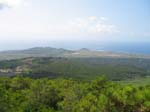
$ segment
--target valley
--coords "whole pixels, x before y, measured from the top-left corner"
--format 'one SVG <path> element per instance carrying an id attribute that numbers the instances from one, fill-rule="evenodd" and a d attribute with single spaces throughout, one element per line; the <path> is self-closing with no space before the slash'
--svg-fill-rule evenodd
<path id="1" fill-rule="evenodd" d="M 71 51 L 63 49 L 49 48 L 32 48 L 32 49 L 17 51 L 8 51 L 0 53 L 1 54 L 6 55 L 4 60 L 1 56 L 0 67 L 0 76 L 14 76 L 18 74 L 23 74 L 21 75 L 26 76 L 34 78 L 39 78 L 43 77 L 54 78 L 62 77 L 63 78 L 73 78 L 83 80 L 91 80 L 103 75 L 107 77 L 108 79 L 117 81 L 120 80 L 132 79 L 145 77 L 150 76 L 150 60 L 148 55 L 144 55 L 146 56 L 141 58 L 141 55 L 130 54 L 126 54 L 107 52 L 91 51 L 85 48 L 77 51 Z M 19 57 L 10 57 L 15 54 Z"/>

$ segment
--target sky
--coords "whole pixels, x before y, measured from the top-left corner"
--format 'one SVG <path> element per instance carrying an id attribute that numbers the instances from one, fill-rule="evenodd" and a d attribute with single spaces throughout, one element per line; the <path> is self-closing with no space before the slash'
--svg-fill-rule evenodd
<path id="1" fill-rule="evenodd" d="M 150 0 L 0 0 L 0 50 L 25 48 L 37 46 L 56 46 L 60 47 L 66 44 L 69 46 L 80 43 L 78 44 L 90 45 L 91 42 L 91 48 L 94 43 L 100 42 L 102 43 L 121 42 L 150 42 Z"/>

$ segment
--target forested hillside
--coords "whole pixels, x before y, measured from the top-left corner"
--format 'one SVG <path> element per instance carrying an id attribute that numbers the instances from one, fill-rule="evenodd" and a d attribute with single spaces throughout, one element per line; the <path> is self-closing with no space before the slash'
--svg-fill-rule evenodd
<path id="1" fill-rule="evenodd" d="M 95 57 L 91 58 L 87 57 L 74 58 L 56 57 L 28 57 L 28 58 L 9 60 L 0 61 L 0 112 L 149 112 L 150 110 L 150 59 L 140 58 L 127 58 Z"/>
<path id="2" fill-rule="evenodd" d="M 13 78 L 0 78 L 0 112 L 150 112 L 150 84 L 143 86 L 123 85 L 116 83 L 110 81 L 103 77 L 97 79 L 93 81 L 88 82 L 62 79 L 57 79 L 51 80 L 46 78 L 38 79 L 34 79 L 26 78 L 18 76 Z"/>
<path id="3" fill-rule="evenodd" d="M 26 58 L 17 60 L 1 61 L 0 62 L 0 75 L 3 76 L 13 76 L 17 74 L 23 74 L 24 76 L 28 76 L 34 78 L 48 77 L 49 78 L 56 78 L 60 77 L 67 78 L 71 78 L 83 80 L 90 80 L 94 79 L 99 76 L 105 75 L 108 78 L 112 80 L 122 80 L 138 78 L 145 77 L 149 77 L 150 75 L 150 59 L 132 58 L 72 58 L 50 57 L 40 58 L 42 57 L 36 58 L 31 58 L 33 57 L 29 58 Z"/>

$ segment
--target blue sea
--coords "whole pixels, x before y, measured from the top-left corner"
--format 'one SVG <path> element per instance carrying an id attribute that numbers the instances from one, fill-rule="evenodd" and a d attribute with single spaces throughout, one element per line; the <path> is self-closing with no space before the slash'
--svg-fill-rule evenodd
<path id="1" fill-rule="evenodd" d="M 124 42 L 120 43 L 110 43 L 103 46 L 102 50 L 108 51 L 121 52 L 131 53 L 140 54 L 150 54 L 150 43 L 146 42 L 142 43 L 144 42 L 137 42 L 139 43 L 135 42 L 137 43 L 127 42 Z M 98 45 L 96 49 L 99 50 L 100 48 L 99 49 Z"/>
<path id="2" fill-rule="evenodd" d="M 92 50 L 105 51 L 109 51 L 118 52 L 125 53 L 140 54 L 150 54 L 150 42 L 75 42 L 69 43 L 63 42 L 65 43 L 61 42 L 63 43 L 59 42 L 61 43 L 54 45 L 55 48 L 55 46 L 60 47 L 62 47 L 68 49 L 74 49 L 87 48 Z"/>

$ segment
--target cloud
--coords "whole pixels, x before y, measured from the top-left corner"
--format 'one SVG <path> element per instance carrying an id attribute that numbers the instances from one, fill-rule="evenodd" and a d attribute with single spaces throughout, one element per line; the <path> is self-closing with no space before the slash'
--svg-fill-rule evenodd
<path id="1" fill-rule="evenodd" d="M 104 17 L 90 16 L 91 17 L 82 18 L 78 18 L 71 20 L 67 26 L 65 26 L 69 28 L 65 28 L 69 31 L 79 33 L 83 33 L 98 34 L 109 34 L 116 33 L 120 32 L 117 26 L 111 23 L 110 23 L 108 18 Z"/>
<path id="2" fill-rule="evenodd" d="M 97 17 L 96 16 L 91 16 L 87 18 L 91 21 L 93 21 L 97 20 Z"/>
<path id="3" fill-rule="evenodd" d="M 149 32 L 145 32 L 143 35 L 147 37 L 150 37 L 150 30 Z"/>
<path id="4" fill-rule="evenodd" d="M 24 35 L 28 36 L 29 35 L 39 35 L 58 36 L 68 36 L 73 35 L 87 37 L 88 34 L 92 39 L 95 35 L 95 37 L 100 36 L 106 36 L 119 33 L 119 30 L 117 26 L 111 23 L 109 19 L 105 17 L 104 17 L 91 16 L 87 17 L 69 18 L 65 20 L 60 22 L 58 21 L 54 23 L 52 23 L 54 22 L 49 20 L 48 22 L 40 21 L 42 22 L 30 21 L 25 21 L 27 20 L 19 21 L 23 19 L 20 19 L 17 21 L 14 19 L 13 21 L 13 17 L 10 21 L 3 22 L 1 22 L 1 24 L 0 31 L 1 31 L 0 35 L 4 36 L 13 35 L 20 37 L 20 36 Z M 3 20 L 5 21 L 5 19 Z M 15 23 L 14 21 L 15 20 Z M 91 36 L 92 35 L 94 36 Z"/>
<path id="5" fill-rule="evenodd" d="M 3 9 L 4 5 L 0 3 L 0 10 Z"/>
<path id="6" fill-rule="evenodd" d="M 26 0 L 0 0 L 0 9 L 2 9 L 6 7 L 9 8 L 14 8 L 24 4 Z"/>

